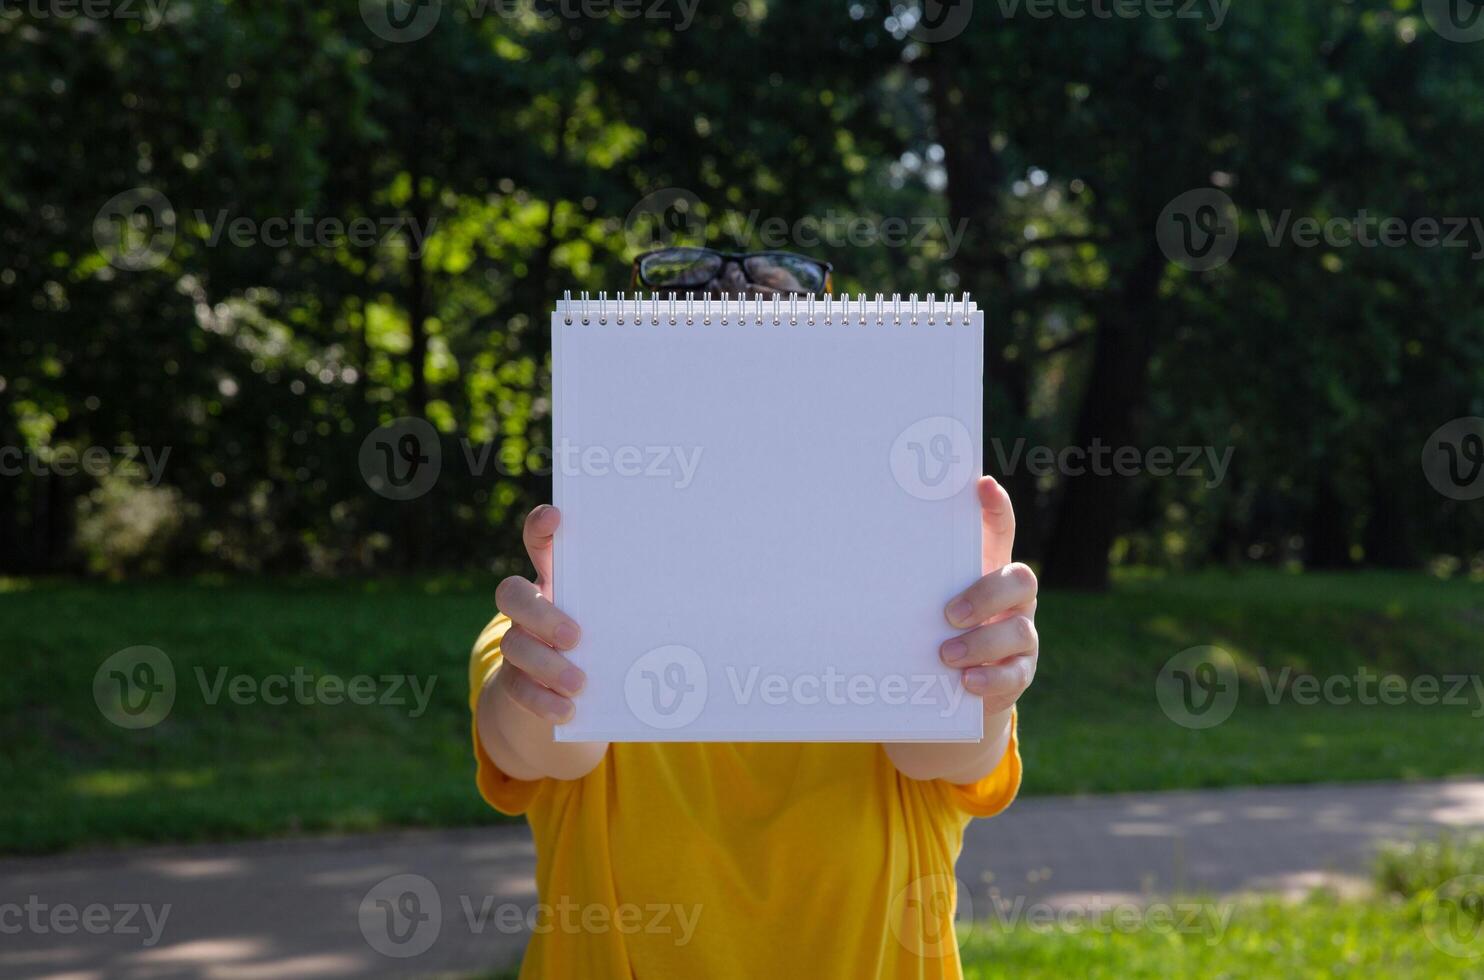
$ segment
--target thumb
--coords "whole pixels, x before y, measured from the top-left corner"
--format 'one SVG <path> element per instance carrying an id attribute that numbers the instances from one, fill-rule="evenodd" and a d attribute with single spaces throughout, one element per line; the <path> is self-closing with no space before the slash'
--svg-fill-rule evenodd
<path id="1" fill-rule="evenodd" d="M 531 511 L 526 520 L 523 531 L 523 540 L 529 556 L 537 572 L 537 587 L 548 599 L 552 599 L 553 556 L 554 534 L 560 521 L 559 511 L 553 505 L 541 505 Z"/>
<path id="2" fill-rule="evenodd" d="M 981 509 L 983 544 L 983 570 L 985 574 L 1011 563 L 1015 534 L 1015 517 L 1009 495 L 1001 485 L 991 477 L 983 475 L 978 482 L 977 488 Z"/>

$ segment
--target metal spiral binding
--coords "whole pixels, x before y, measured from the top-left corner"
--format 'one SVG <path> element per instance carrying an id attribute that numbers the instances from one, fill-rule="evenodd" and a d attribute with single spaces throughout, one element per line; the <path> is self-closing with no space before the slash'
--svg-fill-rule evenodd
<path id="1" fill-rule="evenodd" d="M 934 326 L 969 325 L 979 308 L 968 294 L 920 297 L 916 293 L 904 299 L 894 292 L 888 302 L 880 292 L 869 298 L 863 293 L 827 297 L 788 295 L 786 312 L 782 295 L 718 298 L 685 293 L 683 300 L 675 293 L 649 296 L 599 293 L 595 299 L 583 291 L 576 300 L 568 290 L 557 304 L 557 311 L 566 327 L 574 324 L 607 326 L 644 325 L 694 326 L 698 316 L 702 325 L 739 326 L 781 326 L 786 318 L 788 326 L 799 326 L 801 314 L 806 325 L 859 326 Z"/>

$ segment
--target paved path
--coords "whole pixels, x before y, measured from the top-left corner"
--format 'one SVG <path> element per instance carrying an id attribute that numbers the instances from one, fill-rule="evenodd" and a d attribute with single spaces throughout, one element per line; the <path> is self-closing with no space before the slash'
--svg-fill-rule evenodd
<path id="1" fill-rule="evenodd" d="M 514 963 L 526 937 L 516 924 L 534 904 L 533 848 L 524 826 L 151 849 L 0 860 L 0 976 L 63 978 L 296 978 L 464 974 Z M 1057 908 L 1078 908 L 1176 893 L 1222 895 L 1257 889 L 1300 893 L 1317 884 L 1361 886 L 1377 841 L 1440 831 L 1484 828 L 1484 780 L 1231 790 L 1021 800 L 1001 817 L 972 824 L 957 872 L 977 914 L 991 914 L 997 903 L 1019 898 Z M 383 899 L 425 917 L 438 908 L 402 947 L 388 944 Z M 399 951 L 426 944 L 426 950 L 410 958 L 387 958 L 375 946 Z"/>

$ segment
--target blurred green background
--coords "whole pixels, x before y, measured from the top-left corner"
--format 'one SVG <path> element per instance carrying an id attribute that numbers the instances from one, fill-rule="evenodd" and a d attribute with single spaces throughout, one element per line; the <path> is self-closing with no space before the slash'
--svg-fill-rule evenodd
<path id="1" fill-rule="evenodd" d="M 8 679 L 0 694 L 1 779 L 32 803 L 0 812 L 0 850 L 47 851 L 85 843 L 206 838 L 495 819 L 472 791 L 464 667 L 500 574 L 523 570 L 519 520 L 549 493 L 549 311 L 563 291 L 627 291 L 632 255 L 665 242 L 799 250 L 834 263 L 837 293 L 971 293 L 987 313 L 986 466 L 1011 488 L 1020 521 L 1018 552 L 1042 572 L 1044 664 L 1025 711 L 1028 793 L 1453 775 L 1481 769 L 1480 705 L 1304 705 L 1262 697 L 1260 668 L 1329 676 L 1365 669 L 1407 677 L 1482 672 L 1484 511 L 1468 497 L 1483 484 L 1467 418 L 1484 413 L 1479 147 L 1484 125 L 1484 51 L 1415 2 L 1168 4 L 1169 16 L 1042 17 L 1017 4 L 981 2 L 965 23 L 906 4 L 833 2 L 639 3 L 580 15 L 550 3 L 270 4 L 179 1 L 107 20 L 15 7 L 0 20 L 0 614 Z M 410 675 L 436 680 L 428 708 L 205 703 L 195 669 L 236 674 Z M 174 711 L 154 728 L 121 734 L 91 703 L 92 675 L 112 652 L 143 643 L 167 652 L 181 686 Z M 1230 722 L 1203 732 L 1174 725 L 1156 702 L 1154 680 L 1171 655 L 1203 644 L 1230 650 L 1241 672 L 1244 699 Z M 373 491 L 361 451 L 377 428 L 411 417 L 435 427 L 443 464 L 430 491 L 406 502 Z M 1135 473 L 1082 475 L 1034 454 L 1101 446 L 1138 452 Z M 1441 486 L 1429 465 L 1448 449 L 1463 468 Z M 1216 230 L 1219 262 L 1180 242 Z M 1381 220 L 1404 223 L 1406 240 L 1375 242 Z"/>
<path id="2" fill-rule="evenodd" d="M 1051 586 L 1103 587 L 1110 563 L 1184 569 L 1215 563 L 1478 571 L 1484 515 L 1428 486 L 1418 460 L 1432 431 L 1484 409 L 1479 229 L 1469 224 L 1452 243 L 1307 245 L 1296 222 L 1437 221 L 1484 216 L 1476 138 L 1484 124 L 1484 47 L 1448 39 L 1414 2 L 1170 4 L 1168 17 L 1035 16 L 1044 5 L 981 2 L 964 25 L 950 9 L 930 25 L 913 5 L 861 2 L 631 3 L 602 16 L 573 16 L 570 5 L 490 1 L 409 5 L 172 3 L 111 21 L 10 11 L 0 18 L 0 319 L 1 569 L 14 573 L 261 572 L 493 569 L 512 553 L 520 514 L 550 493 L 537 450 L 549 442 L 548 314 L 562 290 L 627 290 L 631 255 L 657 241 L 793 248 L 834 262 L 839 292 L 970 292 L 989 313 L 987 459 L 1017 500 L 1021 548 Z M 404 504 L 367 492 L 357 453 L 374 427 L 404 416 L 427 417 L 443 437 L 443 472 L 428 495 Z M 1229 196 L 1240 228 L 1231 260 L 1203 273 L 1171 260 L 1156 238 L 1163 211 L 1183 193 L 1204 189 Z M 1073 477 L 1032 461 L 1031 449 L 1099 446 L 1231 453 L 1224 471 Z M 106 449 L 89 467 L 72 454 Z"/>

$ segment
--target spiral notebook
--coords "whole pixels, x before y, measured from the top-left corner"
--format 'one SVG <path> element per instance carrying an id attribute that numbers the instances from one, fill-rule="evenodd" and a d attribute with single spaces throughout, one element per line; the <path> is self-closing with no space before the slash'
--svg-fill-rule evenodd
<path id="1" fill-rule="evenodd" d="M 982 738 L 982 705 L 939 660 L 939 645 L 954 632 L 943 617 L 945 603 L 980 575 L 981 527 L 975 485 L 982 464 L 983 315 L 968 299 L 832 298 L 705 299 L 585 297 L 560 301 L 553 316 L 553 499 L 564 515 L 555 542 L 554 600 L 582 626 L 583 638 L 570 656 L 588 675 L 572 720 L 555 731 L 559 741 L 962 741 Z"/>

